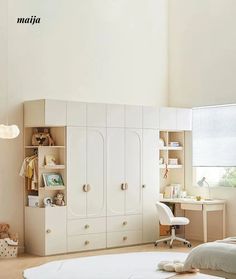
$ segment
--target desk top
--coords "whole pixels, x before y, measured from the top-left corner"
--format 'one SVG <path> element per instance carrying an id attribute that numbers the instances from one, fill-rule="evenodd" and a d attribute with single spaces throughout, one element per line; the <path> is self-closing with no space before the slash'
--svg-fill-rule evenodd
<path id="1" fill-rule="evenodd" d="M 198 273 L 190 273 L 188 274 L 181 274 L 170 277 L 172 279 L 179 279 L 183 278 L 184 279 L 226 279 L 222 277 L 218 277 L 204 274 Z"/>
<path id="2" fill-rule="evenodd" d="M 160 202 L 177 203 L 180 203 L 184 204 L 182 203 L 191 204 L 210 204 L 208 205 L 213 204 L 223 204 L 227 202 L 224 200 L 217 199 L 207 200 L 203 200 L 197 201 L 196 199 L 188 198 L 162 198 L 164 199 L 160 199 Z"/>

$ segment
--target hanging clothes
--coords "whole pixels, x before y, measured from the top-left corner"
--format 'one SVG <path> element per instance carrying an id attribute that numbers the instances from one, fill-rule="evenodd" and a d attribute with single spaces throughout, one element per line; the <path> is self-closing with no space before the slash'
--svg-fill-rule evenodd
<path id="1" fill-rule="evenodd" d="M 26 183 L 28 191 L 29 190 L 38 190 L 38 157 L 37 155 L 33 155 L 33 156 L 26 157 L 23 162 L 22 165 L 19 175 L 26 178 Z"/>

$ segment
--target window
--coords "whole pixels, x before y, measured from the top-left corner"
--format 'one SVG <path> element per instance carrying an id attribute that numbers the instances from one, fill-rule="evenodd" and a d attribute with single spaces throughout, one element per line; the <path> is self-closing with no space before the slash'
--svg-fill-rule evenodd
<path id="1" fill-rule="evenodd" d="M 193 134 L 192 132 L 193 143 L 192 147 L 193 153 L 193 165 L 194 167 L 193 172 L 194 182 L 195 186 L 204 176 L 210 186 L 236 187 L 236 105 L 223 105 L 225 106 L 220 106 L 196 108 L 193 109 Z M 208 186 L 205 182 L 203 186 Z"/>
<path id="2" fill-rule="evenodd" d="M 193 169 L 194 177 L 194 185 L 197 185 L 197 182 L 201 180 L 204 177 L 206 177 L 206 181 L 208 182 L 210 187 L 236 187 L 236 167 L 196 167 Z"/>

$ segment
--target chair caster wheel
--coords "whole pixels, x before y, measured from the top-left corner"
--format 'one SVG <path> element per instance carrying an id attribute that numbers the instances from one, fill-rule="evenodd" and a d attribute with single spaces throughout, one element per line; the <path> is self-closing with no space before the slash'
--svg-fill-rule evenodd
<path id="1" fill-rule="evenodd" d="M 187 246 L 189 248 L 193 247 L 192 246 L 191 243 L 188 243 Z"/>
<path id="2" fill-rule="evenodd" d="M 169 248 L 172 249 L 172 245 L 170 245 Z"/>
<path id="3" fill-rule="evenodd" d="M 154 243 L 154 246 L 157 247 L 158 243 Z"/>
<path id="4" fill-rule="evenodd" d="M 167 244 L 169 242 L 165 241 L 164 240 L 164 244 Z"/>
<path id="5" fill-rule="evenodd" d="M 187 245 L 189 243 L 185 241 L 185 242 L 182 243 L 185 245 Z"/>

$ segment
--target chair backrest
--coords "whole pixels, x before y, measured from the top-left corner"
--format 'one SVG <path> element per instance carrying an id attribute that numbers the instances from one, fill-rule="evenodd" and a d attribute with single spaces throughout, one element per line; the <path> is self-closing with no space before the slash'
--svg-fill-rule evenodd
<path id="1" fill-rule="evenodd" d="M 171 220 L 174 216 L 170 208 L 165 204 L 160 202 L 156 202 L 157 212 L 158 210 L 159 220 L 161 225 L 171 225 Z"/>

